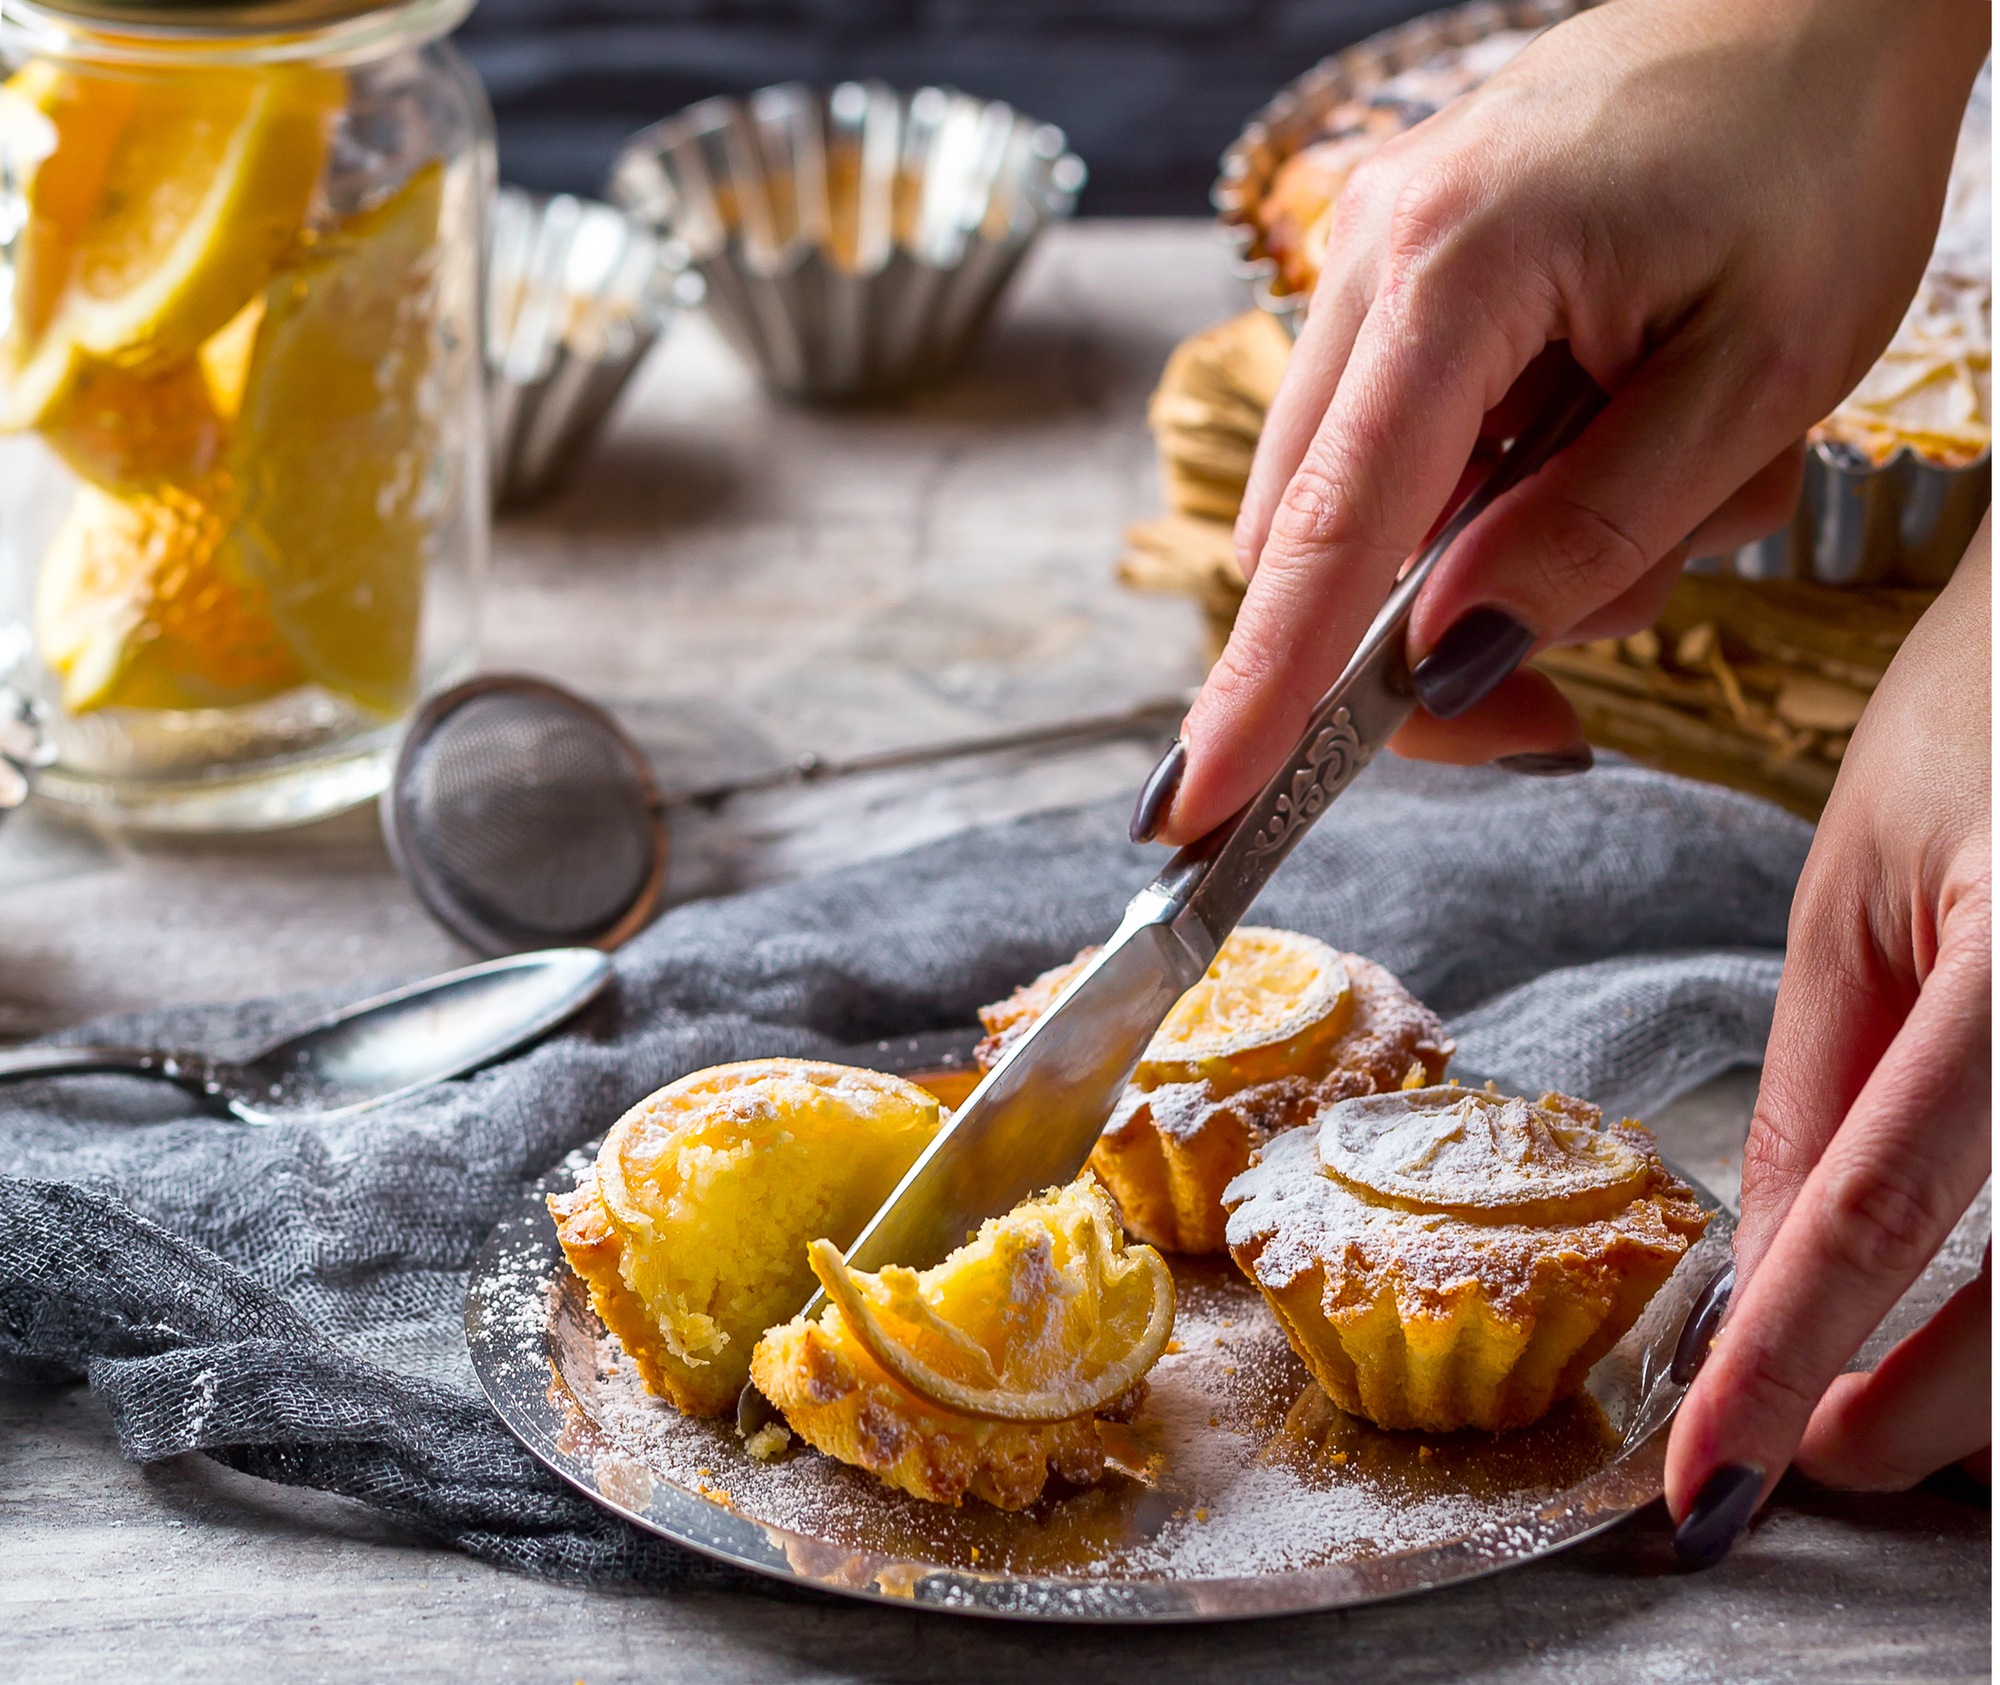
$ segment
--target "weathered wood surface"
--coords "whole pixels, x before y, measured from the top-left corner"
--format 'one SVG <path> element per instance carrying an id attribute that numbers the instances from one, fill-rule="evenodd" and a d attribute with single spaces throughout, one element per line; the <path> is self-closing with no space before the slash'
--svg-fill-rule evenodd
<path id="1" fill-rule="evenodd" d="M 1225 1680 L 1909 1680 L 1982 1678 L 1989 1671 L 1989 1514 L 1938 1496 L 1835 1497 L 1790 1483 L 1740 1552 L 1711 1575 L 1675 1571 L 1660 1510 L 1549 1563 L 1438 1595 L 1337 1616 L 1149 1633 L 1008 1628 L 798 1596 L 633 1596 L 530 1582 L 424 1546 L 342 1500 L 260 1484 L 192 1456 L 142 1471 L 120 1461 L 104 1415 L 85 1392 L 0 1391 L 0 1678 L 243 1680 L 1008 1680 L 1122 1675 Z M 1203 634 L 1193 605 L 1123 593 L 1110 579 L 1124 524 L 1159 507 L 1142 407 L 1171 343 L 1240 306 L 1208 229 L 1192 224 L 1092 224 L 1061 231 L 1037 255 L 998 338 L 972 377 L 907 409 L 829 417 L 770 408 L 702 329 L 688 328 L 649 366 L 605 446 L 559 501 L 502 523 L 489 602 L 489 661 L 549 672 L 613 703 L 679 783 L 780 763 L 807 749 L 842 754 L 1119 706 L 1196 680 Z M 139 845 L 68 833 L 25 814 L 0 827 L 0 1037 L 38 1033 L 105 1011 L 413 974 L 469 957 L 429 923 L 391 871 L 365 813 L 278 838 Z M 1155 750 L 1127 742 L 1034 764 L 1017 755 L 743 802 L 681 820 L 673 893 L 707 893 L 889 850 L 982 819 L 1132 788 Z M 1730 1196 L 1752 1087 L 1737 1075 L 1656 1119 L 1670 1152 Z"/>

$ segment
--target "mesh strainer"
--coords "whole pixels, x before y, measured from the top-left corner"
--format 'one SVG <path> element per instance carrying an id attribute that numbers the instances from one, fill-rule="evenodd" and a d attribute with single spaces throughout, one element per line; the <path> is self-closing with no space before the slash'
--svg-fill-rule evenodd
<path id="1" fill-rule="evenodd" d="M 412 721 L 383 801 L 383 825 L 392 859 L 423 903 L 446 927 L 481 951 L 497 954 L 555 945 L 614 947 L 642 926 L 657 907 L 669 854 L 663 806 L 644 755 L 606 711 L 560 687 L 525 675 L 493 674 L 467 681 L 434 697 Z"/>
<path id="2" fill-rule="evenodd" d="M 452 932 L 489 955 L 557 945 L 613 948 L 643 926 L 658 907 L 669 857 L 667 812 L 676 805 L 714 806 L 731 795 L 998 752 L 1165 733 L 1181 718 L 1192 692 L 1161 697 L 1115 712 L 839 759 L 807 754 L 780 768 L 661 793 L 642 750 L 604 709 L 549 681 L 525 675 L 490 673 L 436 695 L 412 720 L 381 806 L 391 858 L 421 901 Z"/>

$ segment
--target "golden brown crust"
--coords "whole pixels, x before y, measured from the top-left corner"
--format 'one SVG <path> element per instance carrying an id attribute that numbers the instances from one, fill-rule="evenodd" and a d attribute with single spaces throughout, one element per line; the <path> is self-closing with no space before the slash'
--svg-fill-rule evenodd
<path id="1" fill-rule="evenodd" d="M 1647 1170 L 1637 1197 L 1597 1221 L 1540 1225 L 1457 1216 L 1377 1198 L 1325 1169 L 1318 1131 L 1293 1133 L 1267 1147 L 1258 1164 L 1226 1190 L 1231 1255 L 1269 1301 L 1296 1352 L 1336 1403 L 1385 1427 L 1442 1432 L 1470 1426 L 1496 1432 L 1526 1424 L 1581 1386 L 1591 1367 L 1624 1335 L 1709 1221 L 1689 1189 L 1660 1164 L 1647 1132 L 1629 1123 L 1616 1127 L 1618 1138 L 1645 1153 Z"/>
<path id="2" fill-rule="evenodd" d="M 1440 1080 L 1453 1047 L 1438 1018 L 1409 994 L 1386 968 L 1355 954 L 1342 955 L 1356 1002 L 1349 1026 L 1329 1047 L 1322 1075 L 1274 1079 L 1219 1096 L 1205 1083 L 1169 1084 L 1147 1091 L 1129 1087 L 1090 1160 L 1090 1167 L 1120 1206 L 1128 1230 L 1164 1250 L 1212 1254 L 1226 1249 L 1222 1191 L 1266 1141 L 1309 1120 L 1336 1100 Z"/>
<path id="3" fill-rule="evenodd" d="M 1255 212 L 1266 250 L 1277 264 L 1287 291 L 1309 295 L 1316 283 L 1324 257 L 1326 226 L 1351 173 L 1398 131 L 1350 121 L 1280 164 Z"/>
<path id="4" fill-rule="evenodd" d="M 1042 973 L 999 1002 L 980 1007 L 977 1013 L 988 1035 L 975 1048 L 974 1058 L 982 1069 L 990 1069 L 1041 1014 L 1046 1011 L 1069 980 L 1080 971 L 1099 950 L 1095 945 L 1084 948 L 1072 959 Z"/>
<path id="5" fill-rule="evenodd" d="M 1077 1486 L 1094 1482 L 1104 1470 L 1104 1449 L 1094 1415 L 1043 1425 L 992 1422 L 959 1415 L 920 1399 L 878 1365 L 847 1329 L 837 1310 L 829 1306 L 816 1323 L 797 1319 L 766 1334 L 752 1356 L 751 1377 L 802 1438 L 819 1450 L 927 1501 L 956 1506 L 968 1494 L 1007 1511 L 1024 1508 L 1038 1499 L 1052 1477 Z M 1126 1420 L 1144 1394 L 1144 1382 L 1102 1413 L 1105 1419 Z"/>
<path id="6" fill-rule="evenodd" d="M 658 1328 L 637 1295 L 625 1283 L 620 1272 L 624 1242 L 610 1217 L 599 1188 L 594 1166 L 583 1173 L 571 1193 L 547 1195 L 546 1204 L 556 1224 L 558 1240 L 572 1269 L 589 1286 L 593 1308 L 635 1363 L 647 1388 L 658 1396 L 673 1397 L 668 1377 L 660 1360 L 667 1353 Z"/>

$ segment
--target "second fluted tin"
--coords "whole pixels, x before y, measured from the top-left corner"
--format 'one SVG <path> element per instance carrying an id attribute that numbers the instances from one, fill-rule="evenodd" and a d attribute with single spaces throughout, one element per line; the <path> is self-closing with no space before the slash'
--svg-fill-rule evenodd
<path id="1" fill-rule="evenodd" d="M 1087 173 L 1058 128 L 1024 117 L 1006 105 L 931 86 L 905 96 L 882 84 L 849 82 L 823 94 L 796 83 L 704 101 L 637 134 L 619 154 L 608 188 L 613 201 L 683 242 L 707 287 L 706 308 L 725 336 L 755 364 L 770 387 L 793 397 L 832 399 L 892 394 L 945 376 L 960 362 L 1040 228 L 1070 215 Z"/>

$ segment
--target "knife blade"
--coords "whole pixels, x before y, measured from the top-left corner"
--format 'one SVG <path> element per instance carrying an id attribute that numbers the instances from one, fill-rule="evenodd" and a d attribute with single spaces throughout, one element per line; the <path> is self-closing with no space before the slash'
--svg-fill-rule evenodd
<path id="1" fill-rule="evenodd" d="M 1417 708 L 1406 653 L 1406 628 L 1415 599 L 1440 559 L 1475 518 L 1574 439 L 1608 400 L 1581 377 L 1531 422 L 1401 577 L 1344 670 L 1316 708 L 1291 754 L 1253 800 L 1213 832 L 1185 848 L 1132 900 L 1116 933 L 1006 1053 L 932 1141 L 845 1252 L 851 1267 L 873 1271 L 894 1263 L 922 1269 L 939 1262 L 986 1219 L 1009 1211 L 1023 1199 L 1079 1174 L 1146 1047 L 1177 999 L 1199 979 L 1270 878 L 1323 810 L 1344 790 Z M 752 1432 L 772 1411 L 752 1384 L 739 1401 L 739 1425 Z M 801 1314 L 815 1317 L 826 1300 L 816 1291 Z"/>

